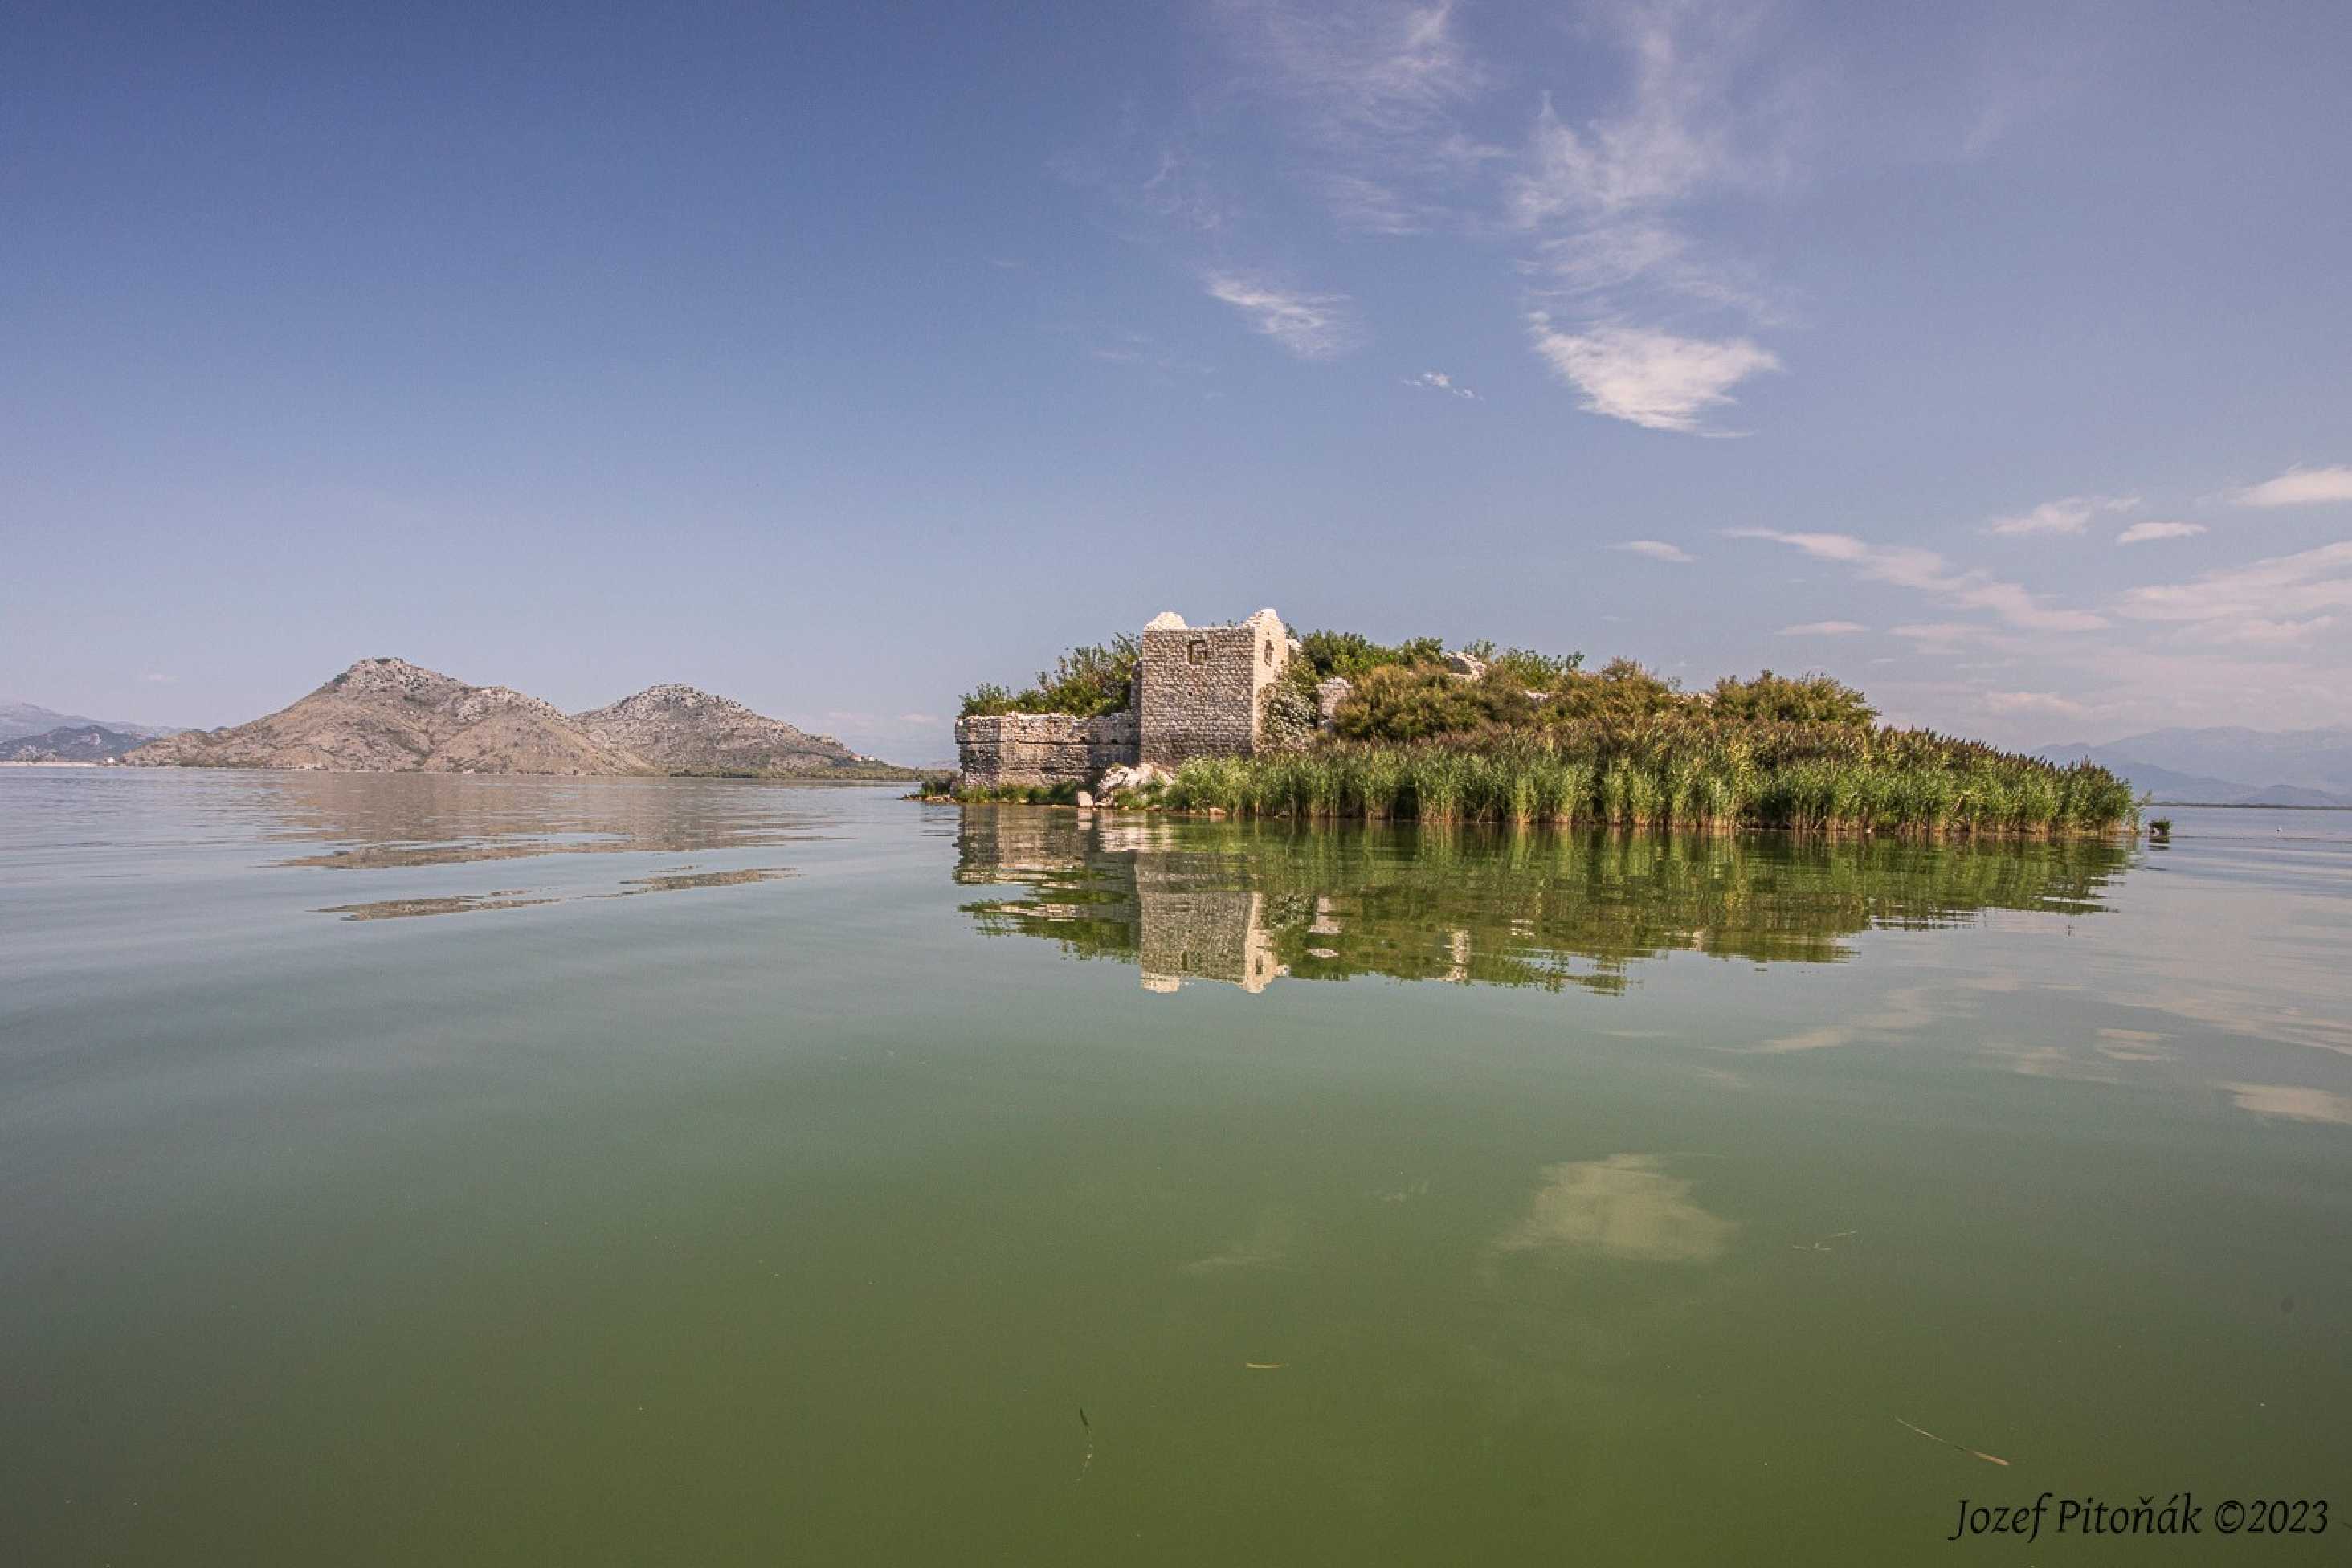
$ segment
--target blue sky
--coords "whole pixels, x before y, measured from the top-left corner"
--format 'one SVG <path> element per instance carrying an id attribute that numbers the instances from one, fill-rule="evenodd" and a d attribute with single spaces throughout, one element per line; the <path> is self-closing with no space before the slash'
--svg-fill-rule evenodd
<path id="1" fill-rule="evenodd" d="M 1152 6 L 48 6 L 15 12 L 0 62 L 0 694 L 129 720 L 216 725 L 279 707 L 360 656 L 391 654 L 580 708 L 677 679 L 908 761 L 947 756 L 955 695 L 1171 608 L 1205 621 L 1274 605 L 1296 624 L 1633 655 L 1696 684 L 1728 670 L 1825 668 L 1864 686 L 1896 718 L 2026 744 L 2180 724 L 2352 721 L 2352 8 L 2339 5 L 1318 5 L 1213 0 Z"/>

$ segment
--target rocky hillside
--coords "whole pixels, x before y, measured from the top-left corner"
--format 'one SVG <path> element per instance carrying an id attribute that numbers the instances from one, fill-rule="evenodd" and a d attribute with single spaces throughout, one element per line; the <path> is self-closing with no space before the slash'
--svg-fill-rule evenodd
<path id="1" fill-rule="evenodd" d="M 18 700 L 0 700 L 0 742 L 45 735 L 50 731 L 96 727 L 123 733 L 140 740 L 152 739 L 176 732 L 173 728 L 152 726 L 58 710 Z"/>
<path id="2" fill-rule="evenodd" d="M 575 715 L 576 721 L 605 744 L 644 757 L 666 773 L 747 776 L 908 778 L 915 773 L 855 752 L 832 737 L 811 734 L 789 723 L 757 713 L 740 703 L 681 684 L 656 685 L 607 707 Z"/>
<path id="3" fill-rule="evenodd" d="M 113 760 L 147 742 L 152 738 L 96 724 L 58 728 L 39 734 L 0 741 L 0 763 L 100 763 Z"/>
<path id="4" fill-rule="evenodd" d="M 664 771 L 643 758 L 600 739 L 551 704 L 505 687 L 475 687 L 397 658 L 363 659 L 289 707 L 247 724 L 208 731 L 186 731 L 139 747 L 122 759 L 130 764 L 380 771 L 471 772 L 564 774 L 650 773 Z"/>

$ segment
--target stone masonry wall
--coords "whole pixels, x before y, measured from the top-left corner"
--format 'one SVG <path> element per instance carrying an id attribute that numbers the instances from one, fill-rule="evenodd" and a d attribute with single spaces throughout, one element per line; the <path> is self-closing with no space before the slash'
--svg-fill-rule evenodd
<path id="1" fill-rule="evenodd" d="M 955 729 L 961 767 L 967 785 L 977 788 L 1051 787 L 1069 782 L 1088 785 L 1108 766 L 1134 764 L 1138 760 L 1138 721 L 1132 709 L 1085 720 L 1066 714 L 1009 713 L 958 719 Z"/>
<path id="2" fill-rule="evenodd" d="M 1280 677 L 1289 658 L 1288 631 L 1274 610 L 1266 609 L 1236 625 L 1192 627 L 1172 615 L 1159 616 L 1143 630 L 1138 679 L 1140 761 L 1171 769 L 1193 757 L 1252 754 L 1259 739 L 1262 692 Z"/>

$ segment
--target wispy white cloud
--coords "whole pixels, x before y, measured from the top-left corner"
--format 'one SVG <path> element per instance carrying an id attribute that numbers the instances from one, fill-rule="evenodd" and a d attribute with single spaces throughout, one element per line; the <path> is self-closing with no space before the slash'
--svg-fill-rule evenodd
<path id="1" fill-rule="evenodd" d="M 1209 295 L 1240 310 L 1250 321 L 1254 330 L 1275 340 L 1279 345 L 1298 357 L 1312 360 L 1330 359 L 1360 346 L 1368 339 L 1349 297 L 1339 293 L 1311 293 L 1290 290 L 1238 274 L 1211 273 L 1202 281 Z"/>
<path id="2" fill-rule="evenodd" d="M 1559 118 L 1549 93 L 1545 95 L 1529 139 L 1526 166 L 1510 183 L 1510 215 L 1523 226 L 1532 227 L 1562 216 L 1612 215 L 1640 207 L 1653 207 L 1679 199 L 1725 167 L 1726 158 L 1720 130 L 1694 125 L 1695 84 L 1669 30 L 1654 27 L 1641 33 L 1637 45 L 1640 61 L 1631 110 L 1619 117 L 1592 121 L 1580 132 Z"/>
<path id="3" fill-rule="evenodd" d="M 1743 380 L 1782 364 L 1750 334 L 1779 318 L 1748 270 L 1693 242 L 1684 208 L 1720 191 L 1768 184 L 1786 163 L 1789 72 L 1759 68 L 1760 5 L 1694 5 L 1679 0 L 1593 0 L 1582 18 L 1589 39 L 1575 95 L 1532 92 L 1528 58 L 1495 58 L 1472 46 L 1470 7 L 1451 0 L 1210 0 L 1210 9 L 1236 68 L 1225 92 L 1272 109 L 1292 135 L 1286 157 L 1269 161 L 1259 147 L 1211 180 L 1214 115 L 1153 141 L 1125 127 L 1124 148 L 1084 149 L 1055 162 L 1066 179 L 1102 185 L 1129 213 L 1151 216 L 1163 242 L 1215 249 L 1192 260 L 1213 294 L 1249 314 L 1257 329 L 1306 358 L 1330 357 L 1366 340 L 1352 303 L 1340 295 L 1295 292 L 1250 260 L 1251 209 L 1234 201 L 1235 170 L 1273 165 L 1314 193 L 1342 228 L 1383 235 L 1433 234 L 1519 247 L 1520 308 L 1533 321 L 1530 345 L 1590 412 L 1659 430 L 1711 435 L 1702 422 Z"/>
<path id="4" fill-rule="evenodd" d="M 1224 0 L 1217 8 L 1234 27 L 1244 56 L 1263 84 L 1302 101 L 1326 117 L 1329 133 L 1398 133 L 1422 128 L 1479 84 L 1486 74 L 1466 51 L 1453 26 L 1454 0 L 1423 5 L 1381 0 L 1346 5 L 1287 3 L 1284 0 Z"/>
<path id="5" fill-rule="evenodd" d="M 1678 321 L 1694 307 L 1753 324 L 1775 319 L 1758 288 L 1732 266 L 1703 257 L 1679 216 L 1687 204 L 1721 188 L 1755 183 L 1778 162 L 1782 140 L 1771 95 L 1748 92 L 1742 69 L 1751 62 L 1755 14 L 1740 6 L 1623 4 L 1600 6 L 1595 14 L 1630 68 L 1623 94 L 1611 112 L 1570 119 L 1547 93 L 1504 190 L 1505 222 L 1536 237 L 1534 255 L 1527 263 L 1536 350 L 1558 375 L 1583 392 L 1586 410 L 1657 429 L 1696 433 L 1700 412 L 1727 399 L 1727 389 L 1751 374 L 1782 368 L 1780 358 L 1735 329 L 1702 334 L 1649 325 L 1669 310 Z"/>
<path id="6" fill-rule="evenodd" d="M 1236 213 L 1196 151 L 1182 138 L 1154 135 L 1129 118 L 1101 143 L 1066 150 L 1046 160 L 1046 168 L 1067 184 L 1100 193 L 1130 223 L 1130 238 L 1148 241 L 1185 235 L 1197 241 L 1216 239 L 1235 224 Z M 999 261 L 996 265 L 1017 268 L 1021 263 Z"/>
<path id="7" fill-rule="evenodd" d="M 1694 559 L 1687 552 L 1669 542 L 1652 540 L 1633 540 L 1615 544 L 1611 548 L 1622 552 L 1631 552 L 1663 562 L 1685 564 Z"/>
<path id="8" fill-rule="evenodd" d="M 2011 626 L 2036 631 L 2068 632 L 2099 629 L 2110 624 L 2097 613 L 2046 606 L 2024 586 L 1994 578 L 1982 569 L 1957 570 L 1937 552 L 1921 547 L 1876 545 L 1850 535 L 1822 532 L 1795 532 L 1764 529 L 1727 530 L 1728 537 L 1763 539 L 1794 547 L 1815 558 L 1848 564 L 1862 577 L 1932 594 L 1958 607 L 1986 611 Z"/>
<path id="9" fill-rule="evenodd" d="M 2240 506 L 2273 507 L 2352 501 L 2352 465 L 2315 468 L 2296 467 L 2273 479 L 2240 491 L 2234 499 Z"/>
<path id="10" fill-rule="evenodd" d="M 898 723 L 913 726 L 935 726 L 946 721 L 941 716 L 919 712 L 907 712 L 897 715 Z"/>
<path id="11" fill-rule="evenodd" d="M 2191 623 L 2226 619 L 2247 621 L 2289 617 L 2352 607 L 2352 539 L 2284 556 L 2262 559 L 2245 566 L 2210 571 L 2183 584 L 2142 586 L 2126 592 L 2116 605 L 2121 615 L 2137 619 Z"/>
<path id="12" fill-rule="evenodd" d="M 1992 628 L 1978 623 L 1937 622 L 1900 624 L 1890 628 L 1894 635 L 1917 644 L 1921 652 L 1954 652 L 1968 645 L 1988 641 L 1999 635 Z"/>
<path id="13" fill-rule="evenodd" d="M 2336 623 L 2336 615 L 2321 615 L 2300 620 L 2255 617 L 2229 618 L 2205 623 L 2194 628 L 2194 641 L 2205 645 L 2276 647 L 2306 642 Z"/>
<path id="14" fill-rule="evenodd" d="M 1132 366 L 1161 373 L 1209 374 L 1213 367 L 1189 353 L 1165 344 L 1147 333 L 1128 330 L 1111 331 L 1111 341 L 1096 344 L 1089 352 L 1094 359 L 1108 363 Z"/>
<path id="15" fill-rule="evenodd" d="M 1866 632 L 1869 628 L 1864 624 L 1843 620 L 1824 620 L 1791 625 L 1780 628 L 1779 636 L 1841 636 Z"/>
<path id="16" fill-rule="evenodd" d="M 2076 496 L 2041 503 L 2024 513 L 1997 518 L 1988 525 L 1987 532 L 2000 535 L 2020 535 L 2050 532 L 2068 534 L 2080 533 L 2095 515 L 2130 510 L 2140 505 L 2137 498 L 2115 498 L 2100 496 Z"/>
<path id="17" fill-rule="evenodd" d="M 1281 0 L 1224 0 L 1216 7 L 1243 68 L 1244 82 L 1286 104 L 1299 130 L 1318 156 L 1307 180 L 1318 188 L 1334 217 L 1348 227 L 1385 234 L 1417 233 L 1451 220 L 1461 174 L 1501 154 L 1466 136 L 1453 122 L 1452 112 L 1490 79 L 1459 36 L 1453 0 L 1417 4 L 1381 0 L 1342 5 Z"/>
<path id="18" fill-rule="evenodd" d="M 2089 711 L 2085 704 L 2057 693 L 2035 691 L 1990 691 L 1983 694 L 1982 701 L 1989 710 L 2002 715 L 2048 715 L 2077 717 Z"/>
<path id="19" fill-rule="evenodd" d="M 2160 540 L 2191 537 L 2202 534 L 2208 531 L 2204 525 L 2182 521 L 2145 521 L 2128 525 L 2116 535 L 2116 544 L 2127 545 Z"/>
<path id="20" fill-rule="evenodd" d="M 1465 400 L 1478 400 L 1478 395 L 1472 389 L 1457 384 L 1446 372 L 1424 371 L 1417 375 L 1402 378 L 1406 385 L 1435 391 Z"/>
<path id="21" fill-rule="evenodd" d="M 1582 393 L 1584 408 L 1654 429 L 1687 432 L 1698 429 L 1700 416 L 1713 406 L 1732 403 L 1729 389 L 1752 374 L 1780 369 L 1778 358 L 1745 337 L 1717 341 L 1683 337 L 1651 329 L 1605 325 L 1583 331 L 1560 331 L 1547 312 L 1538 310 L 1528 318 L 1536 349 L 1556 375 Z"/>

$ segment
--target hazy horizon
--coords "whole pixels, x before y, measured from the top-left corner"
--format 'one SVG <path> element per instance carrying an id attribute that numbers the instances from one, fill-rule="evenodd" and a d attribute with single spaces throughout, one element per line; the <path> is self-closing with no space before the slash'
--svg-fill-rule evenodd
<path id="1" fill-rule="evenodd" d="M 2092 738 L 2068 732 L 2065 738 L 2018 742 L 2025 750 L 2056 750 L 2078 747 L 2106 749 L 2129 739 L 2169 732 L 2196 733 L 2239 731 L 2273 737 L 2339 732 L 2352 725 L 2338 723 L 2264 728 L 2240 725 L 2156 726 Z M 89 712 L 40 702 L 21 693 L 0 692 L 0 710 L 21 704 L 45 709 L 68 720 L 131 724 L 147 728 L 215 729 L 240 724 L 275 711 L 319 689 L 326 681 L 322 679 L 267 710 L 205 724 L 187 724 L 168 717 Z M 919 765 L 952 763 L 955 753 L 950 721 L 946 721 L 932 752 L 913 750 L 925 743 L 919 740 L 901 747 L 906 755 L 882 758 Z M 649 680 L 646 685 L 577 707 L 555 704 L 570 714 L 588 711 L 665 682 Z M 805 722 L 787 713 L 768 713 L 813 732 L 825 732 L 820 724 Z M 511 682 L 486 679 L 475 680 L 457 673 L 454 677 L 478 686 L 513 686 Z M 423 660 L 407 660 L 429 669 L 436 668 Z M 731 697 L 731 693 L 718 691 L 712 695 Z"/>
<path id="2" fill-rule="evenodd" d="M 942 759 L 957 697 L 1173 610 L 1211 622 L 1273 605 L 1294 625 L 1631 656 L 1696 686 L 1726 673 L 1822 668 L 1867 690 L 1891 718 L 2024 747 L 2179 725 L 2300 729 L 2352 721 L 2352 229 L 2342 108 L 2352 12 L 2315 3 L 2240 10 L 2015 4 L 1937 12 L 1810 5 L 1200 3 L 1160 9 L 1000 5 L 893 16 L 587 5 L 556 27 L 499 9 L 58 7 L 22 17 L 0 68 L 10 247 L 0 495 L 9 579 L 0 691 L 62 711 L 209 729 L 279 709 L 359 658 L 385 654 L 583 710 L 662 680 L 691 683 L 886 758 Z"/>

